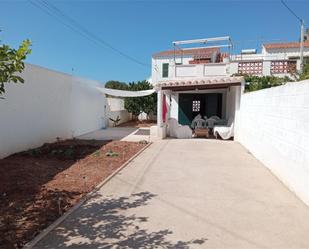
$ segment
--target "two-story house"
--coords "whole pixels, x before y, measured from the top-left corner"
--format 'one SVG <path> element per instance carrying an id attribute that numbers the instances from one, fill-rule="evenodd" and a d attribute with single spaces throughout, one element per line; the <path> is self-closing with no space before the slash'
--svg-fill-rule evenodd
<path id="1" fill-rule="evenodd" d="M 217 116 L 224 119 L 236 119 L 236 114 L 239 107 L 240 98 L 244 88 L 244 82 L 243 77 L 233 77 L 231 70 L 230 57 L 228 53 L 220 51 L 224 48 L 229 48 L 230 37 L 222 37 L 216 38 L 174 42 L 174 50 L 169 50 L 156 53 L 152 56 L 152 83 L 158 91 L 158 108 L 157 119 L 160 135 L 164 136 L 164 121 L 169 118 L 176 118 L 181 125 L 190 125 L 195 116 L 199 114 L 204 118 L 213 116 Z M 195 44 L 200 42 L 204 47 L 182 48 L 179 45 Z M 208 46 L 213 42 L 217 42 L 226 40 L 227 44 L 212 46 Z M 163 105 L 167 105 L 167 113 L 164 113 Z"/>
<path id="2" fill-rule="evenodd" d="M 290 77 L 296 72 L 300 70 L 300 42 L 288 42 L 286 43 L 268 43 L 262 45 L 261 53 L 256 53 L 256 49 L 250 50 L 243 50 L 243 53 L 231 56 L 231 66 L 233 73 L 269 76 L 271 75 L 281 77 L 286 76 Z M 309 40 L 304 42 L 303 59 L 304 64 L 309 62 Z"/>
<path id="3" fill-rule="evenodd" d="M 232 55 L 229 50 L 232 45 L 230 37 L 214 38 L 202 39 L 173 42 L 174 49 L 160 52 L 153 54 L 152 59 L 152 82 L 158 91 L 158 126 L 163 128 L 165 118 L 162 112 L 162 107 L 163 103 L 167 103 L 168 107 L 167 118 L 171 117 L 177 119 L 180 124 L 189 125 L 196 115 L 200 114 L 203 117 L 209 117 L 215 115 L 225 119 L 236 119 L 238 107 L 245 83 L 243 77 L 236 77 L 232 76 L 244 74 L 263 76 L 271 75 L 280 77 L 291 76 L 300 69 L 300 42 L 276 43 L 262 44 L 261 53 L 257 53 L 256 49 L 248 49 L 242 50 L 240 54 Z M 305 41 L 303 53 L 304 63 L 309 62 L 309 41 Z M 203 47 L 181 47 L 181 45 L 190 45 L 198 43 L 203 44 Z M 221 51 L 227 47 L 228 51 Z M 213 41 L 218 44 L 212 45 Z"/>

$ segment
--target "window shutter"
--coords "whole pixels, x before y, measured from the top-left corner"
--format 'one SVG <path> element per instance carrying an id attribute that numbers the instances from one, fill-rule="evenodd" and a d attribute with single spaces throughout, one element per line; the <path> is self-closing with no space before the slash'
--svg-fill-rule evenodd
<path id="1" fill-rule="evenodd" d="M 162 76 L 163 78 L 167 78 L 168 76 L 169 67 L 169 63 L 163 63 L 162 66 Z"/>

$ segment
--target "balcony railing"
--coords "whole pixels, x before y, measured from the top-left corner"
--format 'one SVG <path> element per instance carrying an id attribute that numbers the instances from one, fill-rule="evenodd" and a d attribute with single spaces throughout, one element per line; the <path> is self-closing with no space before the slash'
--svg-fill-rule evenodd
<path id="1" fill-rule="evenodd" d="M 182 78 L 193 77 L 200 78 L 209 77 L 224 76 L 228 76 L 229 74 L 229 65 L 225 63 L 208 63 L 206 64 L 198 64 L 180 65 L 176 65 L 174 68 L 174 72 L 173 77 L 176 78 Z"/>

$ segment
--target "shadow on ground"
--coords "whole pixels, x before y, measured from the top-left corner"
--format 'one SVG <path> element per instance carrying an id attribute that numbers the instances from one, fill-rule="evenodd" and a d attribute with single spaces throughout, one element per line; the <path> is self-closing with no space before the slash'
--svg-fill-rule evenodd
<path id="1" fill-rule="evenodd" d="M 108 198 L 98 195 L 93 199 L 97 201 L 91 201 L 73 214 L 59 227 L 39 243 L 36 248 L 82 248 L 86 249 L 95 248 L 168 248 L 186 249 L 195 244 L 203 244 L 207 239 L 203 238 L 199 239 L 193 239 L 189 241 L 170 241 L 167 236 L 173 233 L 170 229 L 166 229 L 157 231 L 150 231 L 141 227 L 143 224 L 148 222 L 148 217 L 141 217 L 131 213 L 135 210 L 134 209 L 148 204 L 155 195 L 148 192 L 141 192 L 128 197 L 112 198 Z"/>
<path id="2" fill-rule="evenodd" d="M 40 147 L 15 154 L 0 160 L 0 249 L 4 248 L 9 249 L 14 248 L 20 248 L 40 231 L 60 216 L 58 204 L 58 200 L 61 199 L 61 207 L 62 211 L 66 211 L 74 203 L 74 199 L 79 198 L 84 193 L 78 190 L 79 189 L 66 191 L 62 186 L 56 186 L 55 188 L 47 187 L 46 184 L 55 179 L 56 176 L 69 169 L 79 160 L 85 158 L 99 149 L 110 141 L 65 140 L 53 143 L 47 143 Z"/>
<path id="3" fill-rule="evenodd" d="M 40 147 L 15 154 L 0 160 L 0 249 L 12 249 L 21 248 L 45 228 L 59 217 L 77 202 L 81 197 L 90 191 L 103 180 L 111 174 L 145 145 L 134 143 L 115 141 L 80 140 L 74 139 L 45 144 Z M 115 152 L 118 156 L 107 156 L 111 152 Z"/>

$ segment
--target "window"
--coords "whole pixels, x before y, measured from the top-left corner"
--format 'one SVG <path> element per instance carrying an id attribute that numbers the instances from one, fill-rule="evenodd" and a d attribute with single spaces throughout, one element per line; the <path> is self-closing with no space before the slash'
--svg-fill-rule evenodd
<path id="1" fill-rule="evenodd" d="M 163 63 L 162 66 L 162 76 L 163 78 L 167 78 L 168 76 L 169 67 L 169 63 Z"/>
<path id="2" fill-rule="evenodd" d="M 193 100 L 192 105 L 192 111 L 195 112 L 199 112 L 200 110 L 200 100 Z"/>

